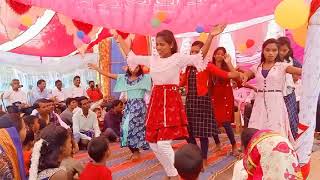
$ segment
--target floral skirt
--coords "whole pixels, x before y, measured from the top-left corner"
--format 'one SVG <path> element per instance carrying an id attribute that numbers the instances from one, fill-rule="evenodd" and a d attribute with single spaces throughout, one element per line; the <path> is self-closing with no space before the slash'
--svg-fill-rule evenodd
<path id="1" fill-rule="evenodd" d="M 145 132 L 146 128 L 145 127 L 146 105 L 145 101 L 142 99 L 129 99 L 127 102 L 125 109 L 124 114 L 121 125 L 120 133 L 121 147 L 139 148 L 148 149 L 149 149 L 149 146 L 145 139 Z"/>

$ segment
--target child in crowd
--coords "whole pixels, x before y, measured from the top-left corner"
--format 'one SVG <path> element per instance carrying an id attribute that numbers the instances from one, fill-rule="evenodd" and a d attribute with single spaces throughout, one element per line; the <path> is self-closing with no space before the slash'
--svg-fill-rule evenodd
<path id="1" fill-rule="evenodd" d="M 174 165 L 178 172 L 178 173 L 182 179 L 183 180 L 197 180 L 200 173 L 203 167 L 203 161 L 202 154 L 200 148 L 196 145 L 192 144 L 189 144 L 185 145 L 175 153 Z"/>
<path id="2" fill-rule="evenodd" d="M 80 180 L 112 180 L 112 174 L 110 170 L 106 166 L 106 162 L 111 153 L 110 153 L 108 141 L 103 137 L 96 137 L 91 140 L 88 146 L 88 153 L 90 157 L 94 162 L 92 162 L 88 163 L 83 171 L 80 176 Z"/>
<path id="3" fill-rule="evenodd" d="M 23 152 L 25 168 L 28 177 L 29 173 L 29 170 L 31 162 L 31 155 L 34 143 L 35 137 L 39 132 L 40 127 L 39 118 L 35 116 L 31 115 L 23 117 L 24 122 L 26 126 L 26 137 L 24 141 L 23 142 Z"/>
<path id="4" fill-rule="evenodd" d="M 93 112 L 95 112 L 97 116 L 98 121 L 100 130 L 102 131 L 100 132 L 103 132 L 104 126 L 104 117 L 102 115 L 102 111 L 100 107 L 97 107 L 93 109 Z"/>

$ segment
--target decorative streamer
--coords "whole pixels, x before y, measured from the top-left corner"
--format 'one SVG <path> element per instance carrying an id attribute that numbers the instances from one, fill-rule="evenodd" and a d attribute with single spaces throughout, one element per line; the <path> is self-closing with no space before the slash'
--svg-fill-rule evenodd
<path id="1" fill-rule="evenodd" d="M 110 38 L 102 40 L 99 44 L 99 65 L 102 70 L 110 72 L 111 70 L 110 63 L 111 65 L 111 45 L 111 41 Z M 104 96 L 110 96 L 111 92 L 110 91 L 110 79 L 106 77 L 102 76 L 103 77 L 100 77 L 102 89 L 102 92 Z"/>

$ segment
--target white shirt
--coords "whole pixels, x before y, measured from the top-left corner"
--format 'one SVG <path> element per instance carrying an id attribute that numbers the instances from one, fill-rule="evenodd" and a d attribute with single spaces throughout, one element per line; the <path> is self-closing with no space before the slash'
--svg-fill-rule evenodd
<path id="1" fill-rule="evenodd" d="M 98 121 L 96 114 L 92 111 L 90 109 L 86 118 L 83 114 L 82 108 L 74 114 L 73 115 L 72 119 L 73 123 L 73 133 L 76 134 L 80 134 L 80 138 L 82 139 L 91 140 L 91 138 L 84 134 L 80 133 L 81 129 L 83 131 L 87 131 L 89 130 L 94 131 L 95 137 L 96 137 L 100 136 L 101 132 L 99 128 Z"/>
<path id="2" fill-rule="evenodd" d="M 247 96 L 245 101 L 246 103 L 250 103 L 252 101 L 250 100 L 255 100 L 255 98 L 257 94 L 254 90 L 251 90 L 249 95 Z"/>
<path id="3" fill-rule="evenodd" d="M 14 91 L 11 89 L 12 90 L 5 91 L 3 95 L 3 99 L 6 99 L 7 100 L 9 105 L 11 105 L 15 102 L 16 102 L 20 101 L 19 102 L 27 104 L 27 94 L 20 89 L 17 90 L 19 91 Z"/>
<path id="4" fill-rule="evenodd" d="M 191 55 L 176 53 L 169 57 L 165 58 L 161 58 L 158 56 L 137 56 L 131 51 L 128 55 L 127 61 L 130 68 L 136 67 L 138 64 L 146 66 L 150 68 L 150 74 L 154 85 L 163 85 L 170 84 L 179 85 L 180 77 L 180 71 L 189 65 L 193 65 L 200 71 L 205 70 L 209 61 L 204 60 L 201 53 L 195 55 Z"/>
<path id="5" fill-rule="evenodd" d="M 65 100 L 66 99 L 66 95 L 64 89 L 61 89 L 61 92 L 56 86 L 52 91 L 52 97 L 56 97 L 59 102 L 61 102 Z"/>
<path id="6" fill-rule="evenodd" d="M 68 97 L 72 97 L 72 98 L 84 96 L 88 97 L 87 92 L 86 94 L 86 89 L 82 88 L 81 86 L 77 87 L 76 86 L 72 86 L 69 90 L 68 95 Z"/>
<path id="7" fill-rule="evenodd" d="M 298 80 L 294 83 L 295 90 L 296 100 L 297 102 L 300 101 L 302 93 L 301 84 L 301 80 L 300 79 Z"/>
<path id="8" fill-rule="evenodd" d="M 287 73 L 286 72 L 285 79 L 285 83 L 283 91 L 284 96 L 286 96 L 292 93 L 294 89 L 294 82 L 291 74 Z M 291 57 L 290 59 L 290 62 L 286 62 L 286 61 L 284 62 L 292 66 L 293 65 L 293 61 Z"/>

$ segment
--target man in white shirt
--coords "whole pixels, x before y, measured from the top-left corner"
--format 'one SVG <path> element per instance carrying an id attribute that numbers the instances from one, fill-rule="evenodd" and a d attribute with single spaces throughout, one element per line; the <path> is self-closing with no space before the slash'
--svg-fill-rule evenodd
<path id="1" fill-rule="evenodd" d="M 13 105 L 13 103 L 17 102 L 21 102 L 23 107 L 24 106 L 27 107 L 27 94 L 20 89 L 22 86 L 19 81 L 18 79 L 13 79 L 11 83 L 11 85 L 12 89 L 9 90 L 4 92 L 1 96 L 1 98 L 5 99 L 9 103 L 6 105 Z"/>
<path id="2" fill-rule="evenodd" d="M 56 82 L 55 80 L 55 86 L 56 86 L 52 91 L 52 96 L 55 97 L 58 102 L 62 102 L 65 101 L 66 97 L 64 89 L 62 89 L 62 82 L 61 80 L 57 80 Z"/>
<path id="3" fill-rule="evenodd" d="M 70 88 L 68 94 L 69 92 L 68 97 L 76 98 L 77 97 L 81 97 L 83 96 L 88 97 L 87 92 L 86 94 L 86 89 L 81 87 L 80 85 L 81 81 L 79 76 L 75 76 L 73 80 L 73 84 L 75 84 Z"/>
<path id="4" fill-rule="evenodd" d="M 73 131 L 76 142 L 80 142 L 80 145 L 87 147 L 87 146 L 89 142 L 93 137 L 97 137 L 100 136 L 101 132 L 99 128 L 97 116 L 94 112 L 90 110 L 90 105 L 89 100 L 87 97 L 81 96 L 83 97 L 78 98 L 78 104 L 81 109 L 74 113 L 72 118 L 73 124 Z"/>

